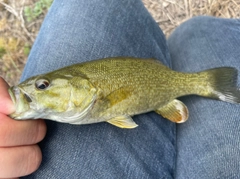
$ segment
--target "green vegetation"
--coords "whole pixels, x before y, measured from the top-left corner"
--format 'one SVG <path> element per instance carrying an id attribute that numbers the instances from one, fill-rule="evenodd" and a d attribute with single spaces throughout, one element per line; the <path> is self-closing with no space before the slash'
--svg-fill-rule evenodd
<path id="1" fill-rule="evenodd" d="M 50 7 L 53 1 L 54 0 L 39 0 L 39 1 L 35 3 L 33 7 L 29 6 L 26 6 L 24 9 L 24 14 L 28 22 L 31 22 L 38 18 L 40 15 L 45 13 Z"/>
<path id="2" fill-rule="evenodd" d="M 5 48 L 1 47 L 0 48 L 0 58 L 4 57 L 2 56 L 6 54 L 6 52 Z"/>
<path id="3" fill-rule="evenodd" d="M 24 51 L 23 49 L 24 55 L 28 56 L 30 52 L 31 48 L 31 46 L 27 44 L 24 45 Z"/>

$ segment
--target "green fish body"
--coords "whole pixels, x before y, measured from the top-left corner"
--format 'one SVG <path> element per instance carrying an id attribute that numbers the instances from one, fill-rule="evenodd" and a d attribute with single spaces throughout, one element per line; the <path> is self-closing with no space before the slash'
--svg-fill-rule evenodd
<path id="1" fill-rule="evenodd" d="M 16 107 L 16 111 L 9 116 L 17 120 L 42 118 L 61 122 L 75 124 L 85 124 L 103 122 L 105 121 L 116 126 L 123 128 L 133 128 L 138 126 L 130 117 L 139 114 L 154 111 L 166 118 L 177 123 L 185 122 L 188 118 L 188 112 L 187 107 L 180 101 L 176 99 L 179 97 L 193 94 L 233 103 L 240 103 L 240 93 L 236 86 L 237 80 L 237 69 L 229 67 L 216 68 L 196 73 L 185 73 L 174 71 L 167 67 L 157 60 L 151 59 L 144 59 L 119 57 L 117 58 L 109 58 L 91 61 L 73 65 L 48 73 L 29 78 L 20 84 L 9 89 L 9 93 Z"/>

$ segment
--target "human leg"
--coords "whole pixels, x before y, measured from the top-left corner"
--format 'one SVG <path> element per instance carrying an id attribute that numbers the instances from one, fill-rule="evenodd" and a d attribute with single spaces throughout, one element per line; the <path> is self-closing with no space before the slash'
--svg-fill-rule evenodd
<path id="1" fill-rule="evenodd" d="M 23 75 L 22 80 L 34 75 L 50 71 L 61 67 L 80 62 L 101 58 L 115 56 L 131 56 L 145 58 L 155 58 L 163 61 L 166 65 L 170 65 L 169 55 L 164 36 L 158 26 L 150 16 L 140 0 L 128 1 L 129 0 L 116 1 L 101 1 L 57 0 L 53 4 L 43 24 L 32 50 Z M 77 126 L 47 121 L 48 129 L 47 138 L 40 144 L 43 154 L 43 161 L 38 171 L 25 178 L 136 178 L 170 178 L 173 176 L 175 164 L 175 124 L 172 123 L 154 113 L 135 116 L 134 119 L 140 126 L 135 129 L 129 130 L 117 128 L 106 123 L 102 123 L 90 125 Z"/>
<path id="2" fill-rule="evenodd" d="M 239 162 L 240 158 L 240 127 L 239 119 L 240 105 L 227 103 L 199 97 L 192 96 L 182 98 L 184 103 L 188 106 L 190 114 L 189 120 L 186 123 L 177 125 L 177 167 L 176 178 L 189 179 L 196 178 L 239 178 L 240 174 L 240 166 Z M 239 29 L 240 21 L 235 19 L 223 19 L 211 17 L 198 17 L 190 20 L 181 25 L 170 37 L 168 40 L 173 69 L 186 72 L 194 72 L 216 67 L 227 66 L 231 66 L 240 70 L 240 64 L 239 62 L 240 52 L 239 48 L 240 44 L 240 34 Z"/>

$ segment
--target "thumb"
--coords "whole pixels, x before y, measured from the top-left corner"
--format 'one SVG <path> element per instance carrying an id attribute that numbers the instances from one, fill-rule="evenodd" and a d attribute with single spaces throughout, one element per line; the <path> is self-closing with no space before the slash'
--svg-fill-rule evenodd
<path id="1" fill-rule="evenodd" d="M 7 114 L 7 115 L 10 114 L 15 111 L 15 108 L 10 96 L 8 92 L 9 85 L 6 82 L 1 76 L 0 78 L 0 113 Z"/>

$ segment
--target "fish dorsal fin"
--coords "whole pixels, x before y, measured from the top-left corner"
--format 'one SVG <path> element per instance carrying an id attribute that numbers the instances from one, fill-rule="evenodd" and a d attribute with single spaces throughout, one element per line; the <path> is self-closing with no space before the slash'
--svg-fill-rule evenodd
<path id="1" fill-rule="evenodd" d="M 107 122 L 120 128 L 125 128 L 129 129 L 136 128 L 138 126 L 133 120 L 130 116 L 118 116 L 116 117 L 115 117 L 107 121 Z"/>
<path id="2" fill-rule="evenodd" d="M 184 103 L 176 99 L 174 99 L 174 100 L 159 109 L 156 110 L 157 113 L 163 116 L 163 117 L 168 119 L 173 122 L 177 123 L 181 123 L 185 122 L 188 118 L 189 115 L 188 110 Z"/>

